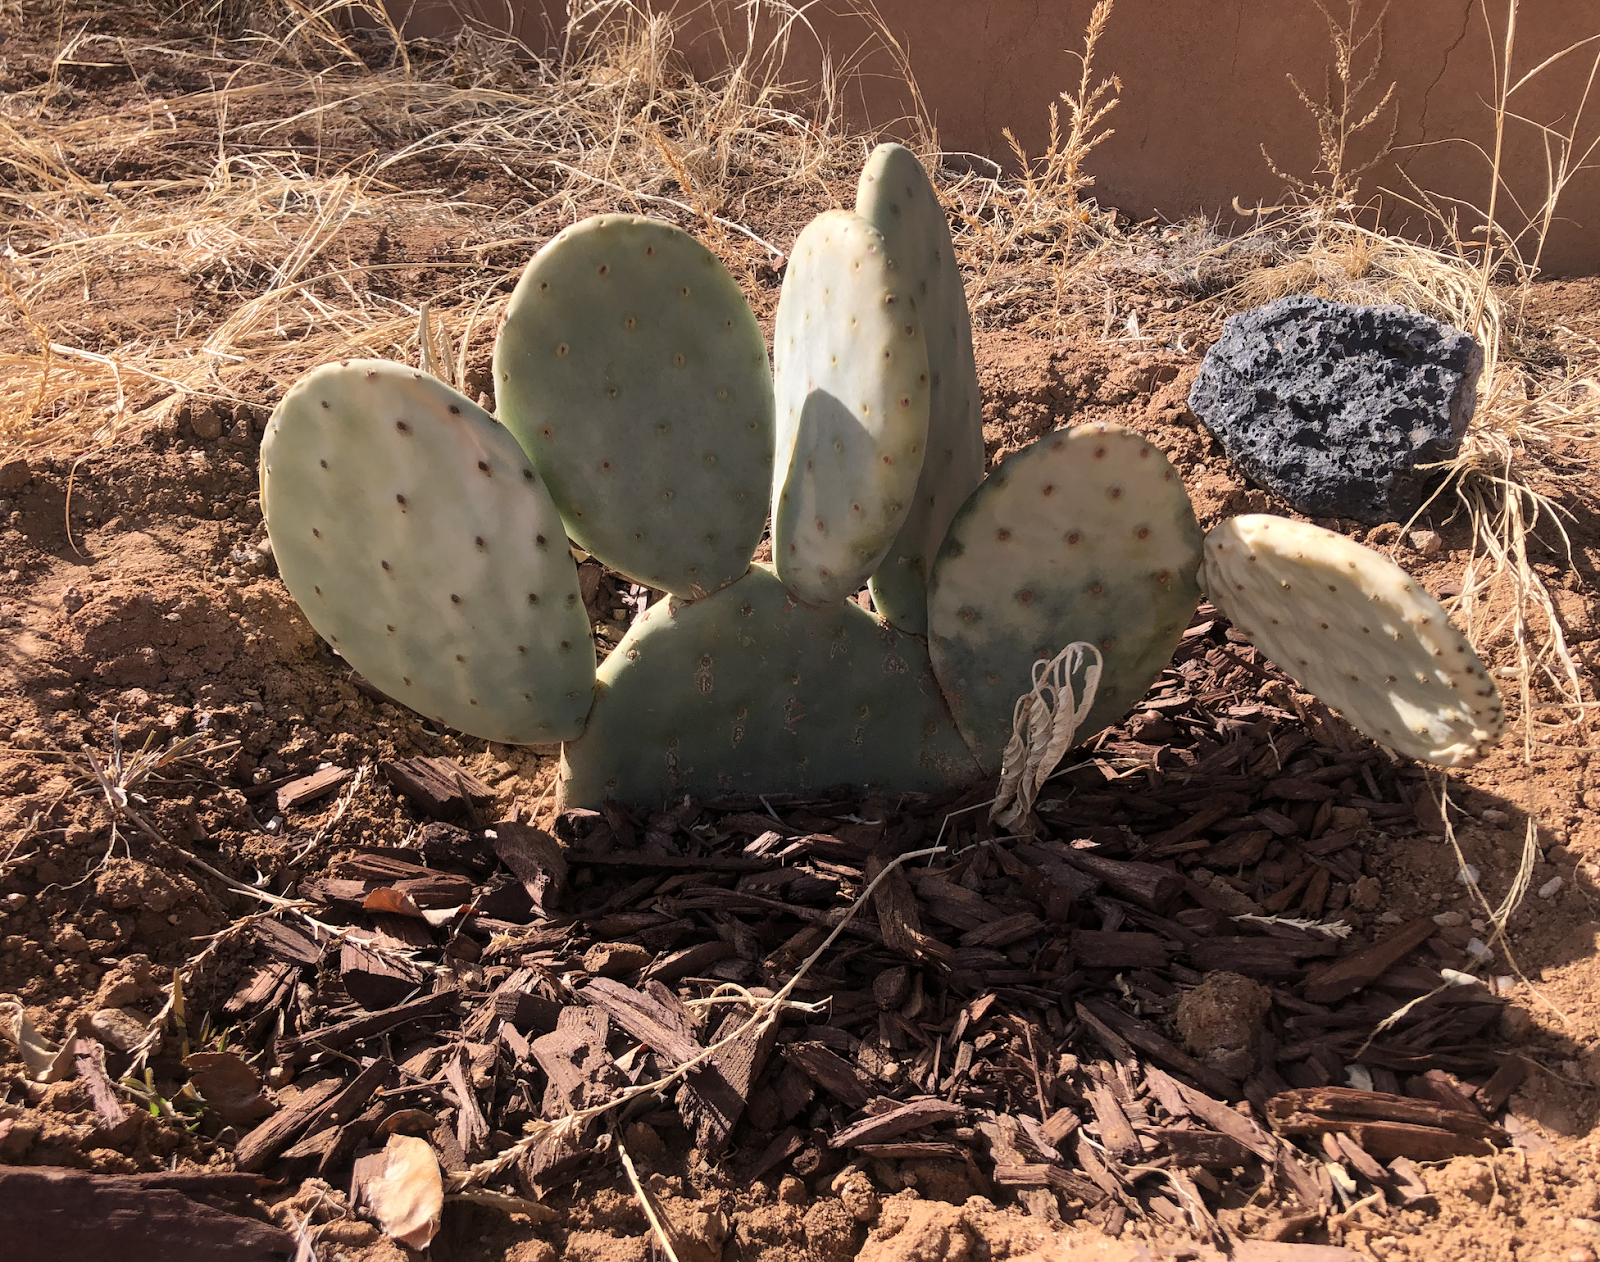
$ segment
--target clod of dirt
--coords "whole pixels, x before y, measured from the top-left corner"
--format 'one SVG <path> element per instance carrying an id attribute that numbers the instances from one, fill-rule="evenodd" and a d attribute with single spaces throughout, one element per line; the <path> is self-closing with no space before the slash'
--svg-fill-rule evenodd
<path id="1" fill-rule="evenodd" d="M 1256 1067 L 1258 1035 L 1272 1002 L 1270 992 L 1262 984 L 1233 972 L 1211 972 L 1199 986 L 1183 995 L 1176 1012 L 1176 1023 L 1188 1047 L 1204 1062 L 1233 1079 L 1243 1079 Z"/>
<path id="2" fill-rule="evenodd" d="M 859 1262 L 983 1262 L 992 1259 L 1032 1257 L 1037 1262 L 1079 1262 L 1075 1256 L 1042 1252 L 1055 1240 L 1053 1234 L 1039 1222 L 1001 1214 L 990 1201 L 976 1196 L 960 1206 L 920 1199 L 913 1190 L 896 1195 L 885 1202 L 878 1227 L 873 1230 L 857 1256 Z M 1125 1256 L 1109 1255 L 1104 1262 L 1134 1262 L 1138 1254 L 1130 1253 Z"/>
<path id="3" fill-rule="evenodd" d="M 852 1166 L 847 1168 L 834 1178 L 831 1187 L 846 1209 L 856 1221 L 869 1224 L 874 1223 L 881 1213 L 881 1200 L 870 1178 L 864 1171 Z"/>

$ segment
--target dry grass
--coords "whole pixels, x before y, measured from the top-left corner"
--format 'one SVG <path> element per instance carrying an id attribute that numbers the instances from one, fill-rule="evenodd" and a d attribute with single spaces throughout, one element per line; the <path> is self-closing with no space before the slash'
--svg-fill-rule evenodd
<path id="1" fill-rule="evenodd" d="M 853 178 L 854 150 L 835 106 L 840 66 L 811 86 L 779 82 L 786 47 L 804 18 L 792 5 L 759 4 L 730 46 L 728 68 L 708 81 L 688 73 L 673 22 L 630 0 L 608 0 L 576 10 L 558 54 L 547 58 L 469 26 L 449 46 L 403 45 L 384 29 L 356 31 L 286 0 L 264 36 L 237 13 L 209 9 L 202 16 L 240 33 L 234 42 L 171 34 L 137 49 L 113 37 L 69 37 L 39 88 L 7 97 L 0 119 L 0 445 L 76 450 L 108 444 L 181 392 L 226 401 L 273 395 L 311 364 L 354 354 L 420 360 L 425 302 L 436 342 L 454 347 L 445 375 L 462 380 L 471 356 L 481 359 L 520 264 L 556 230 L 597 209 L 632 210 L 674 220 L 698 232 L 747 284 L 782 251 L 747 226 L 748 219 L 802 222 L 835 199 L 829 188 Z M 163 97 L 145 90 L 109 109 L 81 106 L 70 83 L 127 64 L 142 82 L 156 74 L 189 87 Z M 510 213 L 440 190 L 463 166 L 492 184 Z M 114 318 L 123 285 L 142 277 L 172 281 L 130 320 Z M 379 237 L 412 249 L 405 261 L 384 262 L 355 247 Z"/>

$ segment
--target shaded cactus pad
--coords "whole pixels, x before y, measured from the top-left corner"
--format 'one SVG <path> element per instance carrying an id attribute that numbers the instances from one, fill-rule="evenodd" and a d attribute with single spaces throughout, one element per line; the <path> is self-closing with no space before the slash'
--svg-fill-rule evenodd
<path id="1" fill-rule="evenodd" d="M 580 733 L 592 701 L 595 655 L 562 522 L 538 474 L 512 436 L 472 402 L 431 376 L 387 361 L 357 361 L 321 367 L 301 379 L 280 402 L 269 423 L 260 449 L 263 512 L 283 580 L 317 632 L 376 688 L 426 716 L 474 736 L 511 744 L 566 740 Z"/>
<path id="2" fill-rule="evenodd" d="M 1214 605 L 1280 667 L 1365 734 L 1401 754 L 1448 767 L 1474 763 L 1503 732 L 1504 714 L 1497 688 L 1466 638 L 1452 625 L 1440 604 L 1413 578 L 1387 558 L 1339 534 L 1306 523 L 1267 515 L 1244 515 L 1221 523 L 1206 535 L 1203 584 Z"/>
<path id="3" fill-rule="evenodd" d="M 816 610 L 798 603 L 768 569 L 757 566 L 742 581 L 700 602 L 658 601 L 637 621 L 600 669 L 597 701 L 585 736 L 565 749 L 562 796 L 568 805 L 596 806 L 607 797 L 648 806 L 678 794 L 777 793 L 843 785 L 911 791 L 939 789 L 976 780 L 977 768 L 943 709 L 925 650 L 918 639 L 897 632 L 852 603 Z"/>
<path id="4" fill-rule="evenodd" d="M 976 373 L 968 306 L 944 211 L 922 165 L 911 151 L 893 142 L 876 147 L 863 170 L 857 190 L 856 211 L 884 236 L 886 247 L 913 296 L 924 328 L 930 376 L 929 420 L 924 462 L 905 520 L 870 584 L 876 610 L 903 631 L 927 633 L 926 586 L 928 572 L 956 512 L 983 479 L 985 465 L 981 394 Z"/>
<path id="5" fill-rule="evenodd" d="M 905 522 L 914 499 L 928 432 L 929 367 L 921 320 L 910 292 L 909 274 L 895 268 L 881 234 L 862 218 L 847 211 L 828 211 L 804 228 L 793 248 L 776 315 L 774 345 L 777 439 L 772 505 L 773 553 L 779 576 L 798 597 L 814 606 L 850 598 L 867 582 Z"/>
<path id="6" fill-rule="evenodd" d="M 560 233 L 530 261 L 511 299 L 494 355 L 498 415 L 532 456 L 574 540 L 608 566 L 641 583 L 687 597 L 716 590 L 744 574 L 764 530 L 773 448 L 773 390 L 763 335 L 736 283 L 709 249 L 670 224 L 635 216 L 606 215 L 588 219 Z"/>
<path id="7" fill-rule="evenodd" d="M 1092 425 L 1050 434 L 1007 459 L 971 497 L 957 516 L 933 569 L 929 593 L 930 647 L 934 668 L 957 724 L 987 773 L 997 772 L 1011 732 L 1015 700 L 1030 690 L 1032 664 L 1079 640 L 1095 644 L 1103 654 L 1104 668 L 1095 703 L 1079 732 L 1080 741 L 1122 717 L 1169 663 L 1174 649 L 1199 601 L 1200 532 L 1182 482 L 1159 450 L 1137 434 L 1109 425 Z"/>

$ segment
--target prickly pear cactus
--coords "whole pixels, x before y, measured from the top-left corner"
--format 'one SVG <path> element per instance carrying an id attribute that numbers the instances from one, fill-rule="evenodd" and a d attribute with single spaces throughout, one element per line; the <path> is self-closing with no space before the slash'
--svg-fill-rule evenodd
<path id="1" fill-rule="evenodd" d="M 887 250 L 910 287 L 924 326 L 930 377 L 929 425 L 922 468 L 905 520 L 870 584 L 877 612 L 903 631 L 927 634 L 927 575 L 955 514 L 984 477 L 985 458 L 982 428 L 982 401 L 976 373 L 970 321 L 964 287 L 944 211 L 920 161 L 904 146 L 885 142 L 869 158 L 858 183 L 856 211 L 884 236 Z"/>
<path id="2" fill-rule="evenodd" d="M 607 215 L 586 220 L 558 234 L 528 265 L 512 297 L 494 355 L 498 414 L 537 463 L 573 539 L 607 565 L 636 581 L 686 597 L 712 592 L 743 575 L 763 534 L 772 466 L 774 397 L 763 335 L 734 279 L 707 248 L 672 225 L 637 216 Z"/>
<path id="3" fill-rule="evenodd" d="M 977 779 L 977 768 L 943 708 L 922 642 L 893 630 L 851 602 L 814 610 L 798 602 L 769 570 L 757 565 L 743 580 L 706 599 L 685 604 L 672 598 L 652 605 L 600 668 L 597 702 L 585 736 L 565 749 L 563 796 L 571 804 L 595 804 L 609 797 L 628 802 L 658 802 L 672 795 L 785 792 L 844 785 L 912 791 L 937 789 Z"/>
<path id="4" fill-rule="evenodd" d="M 1411 576 L 1385 557 L 1345 537 L 1307 523 L 1265 515 L 1245 515 L 1221 523 L 1205 536 L 1202 582 L 1213 604 L 1278 665 L 1369 737 L 1404 755 L 1448 767 L 1474 763 L 1502 733 L 1505 721 L 1498 690 L 1469 642 L 1451 625 L 1443 608 Z"/>
<path id="5" fill-rule="evenodd" d="M 270 419 L 261 447 L 262 506 L 281 576 L 314 628 L 373 685 L 421 714 L 474 736 L 511 743 L 545 743 L 572 738 L 582 731 L 593 697 L 595 654 L 562 521 L 538 473 L 510 434 L 472 402 L 431 376 L 385 361 L 352 361 L 316 368 L 289 391 Z"/>
<path id="6" fill-rule="evenodd" d="M 776 316 L 774 357 L 777 406 L 777 443 L 772 500 L 773 553 L 779 577 L 799 599 L 819 607 L 854 596 L 880 563 L 910 513 L 924 456 L 929 414 L 929 366 L 921 319 L 913 296 L 910 274 L 897 268 L 880 233 L 857 214 L 830 210 L 808 224 L 793 246 Z"/>
<path id="7" fill-rule="evenodd" d="M 1051 433 L 1006 460 L 969 499 L 953 522 L 933 570 L 929 590 L 930 647 L 934 669 L 957 724 L 987 774 L 998 771 L 1012 728 L 1015 701 L 1030 690 L 1034 662 L 1053 657 L 1070 642 L 1085 641 L 1100 647 L 1105 662 L 1095 703 L 1078 730 L 1080 741 L 1120 718 L 1163 670 L 1200 599 L 1195 577 L 1200 560 L 1200 534 L 1183 484 L 1160 451 L 1138 435 L 1106 424 Z"/>

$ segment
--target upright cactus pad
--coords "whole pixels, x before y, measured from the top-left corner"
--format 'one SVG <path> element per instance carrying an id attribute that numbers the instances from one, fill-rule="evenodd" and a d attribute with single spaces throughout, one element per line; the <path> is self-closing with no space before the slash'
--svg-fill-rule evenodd
<path id="1" fill-rule="evenodd" d="M 929 422 L 925 456 L 914 497 L 905 520 L 870 584 L 875 607 L 899 629 L 923 635 L 927 630 L 926 577 L 954 515 L 983 478 L 985 461 L 982 427 L 982 401 L 976 373 L 968 307 L 945 213 L 920 161 L 904 146 L 887 142 L 876 147 L 860 176 L 855 211 L 883 234 L 889 254 L 913 293 L 925 332 L 930 376 Z"/>
<path id="2" fill-rule="evenodd" d="M 764 532 L 773 448 L 773 390 L 762 332 L 736 283 L 709 249 L 670 224 L 635 216 L 609 215 L 591 218 L 563 231 L 531 260 L 513 295 L 494 355 L 498 415 L 532 456 L 575 540 L 607 565 L 642 583 L 685 597 L 704 596 L 743 575 Z"/>
<path id="3" fill-rule="evenodd" d="M 817 611 L 797 602 L 770 570 L 757 566 L 743 580 L 707 599 L 685 604 L 671 598 L 657 603 L 638 621 L 601 667 L 597 702 L 584 737 L 567 747 L 562 796 L 571 805 L 596 806 L 606 797 L 648 806 L 680 794 L 775 793 L 848 785 L 908 791 L 937 789 L 977 779 L 977 768 L 945 714 L 924 647 L 848 602 Z"/>
<path id="4" fill-rule="evenodd" d="M 261 446 L 262 506 L 281 576 L 314 628 L 373 685 L 410 708 L 470 735 L 511 744 L 570 740 L 581 731 L 593 697 L 595 654 L 562 522 L 542 481 L 514 439 L 479 407 L 431 376 L 385 361 L 348 361 L 319 368 L 301 379 L 279 403 Z"/>
<path id="5" fill-rule="evenodd" d="M 987 773 L 998 771 L 1012 728 L 1015 701 L 1030 689 L 1034 662 L 1053 657 L 1070 642 L 1085 641 L 1100 647 L 1105 664 L 1095 702 L 1079 731 L 1085 738 L 1121 717 L 1141 697 L 1168 661 L 1200 597 L 1195 577 L 1201 556 L 1200 533 L 1182 482 L 1158 449 L 1134 433 L 1113 426 L 1093 425 L 1050 434 L 1007 459 L 967 501 L 952 524 L 929 581 L 930 648 L 934 669 L 959 728 Z"/>
<path id="6" fill-rule="evenodd" d="M 892 261 L 882 235 L 861 217 L 847 211 L 829 211 L 804 228 L 792 250 L 776 316 L 774 354 L 777 407 L 777 450 L 772 502 L 773 548 L 778 575 L 802 601 L 820 606 L 848 598 L 858 591 L 882 560 L 913 506 L 928 433 L 930 383 L 927 351 L 911 275 Z"/>
<path id="7" fill-rule="evenodd" d="M 1202 582 L 1213 604 L 1274 661 L 1366 735 L 1403 755 L 1450 767 L 1475 762 L 1503 731 L 1504 719 L 1499 693 L 1479 658 L 1434 598 L 1393 562 L 1354 541 L 1307 523 L 1266 515 L 1245 515 L 1218 524 L 1205 538 Z"/>

